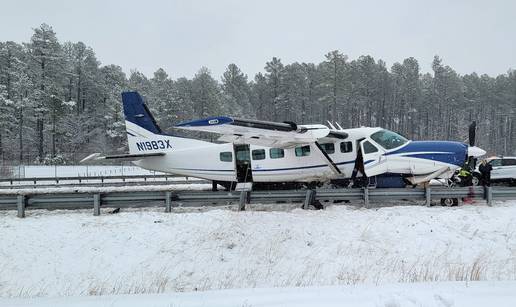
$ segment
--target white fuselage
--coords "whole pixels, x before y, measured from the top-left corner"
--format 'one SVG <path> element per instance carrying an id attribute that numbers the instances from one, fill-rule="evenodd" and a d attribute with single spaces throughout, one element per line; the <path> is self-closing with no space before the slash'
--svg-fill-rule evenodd
<path id="1" fill-rule="evenodd" d="M 455 163 L 427 158 L 431 155 L 452 154 L 438 149 L 430 151 L 426 149 L 417 151 L 403 152 L 403 148 L 412 143 L 409 142 L 398 147 L 386 150 L 368 136 L 382 128 L 364 128 L 349 129 L 343 130 L 349 135 L 345 140 L 329 139 L 321 140 L 321 144 L 333 143 L 333 150 L 326 151 L 342 174 L 337 174 L 330 168 L 321 155 L 312 145 L 310 152 L 304 155 L 296 154 L 296 147 L 283 149 L 284 156 L 280 158 L 271 158 L 270 147 L 249 145 L 250 160 L 253 182 L 300 182 L 321 181 L 351 177 L 357 157 L 357 147 L 360 141 L 367 140 L 377 148 L 378 152 L 363 154 L 366 176 L 371 176 L 388 173 L 419 175 L 425 175 L 443 168 L 447 170 L 439 177 L 444 178 L 450 177 L 459 166 Z M 165 156 L 146 158 L 133 163 L 147 169 L 186 176 L 219 181 L 237 181 L 237 167 L 236 156 L 233 143 L 218 144 L 195 140 L 195 147 L 174 146 Z M 173 145 L 190 140 L 171 137 Z M 231 153 L 231 160 L 222 161 L 221 153 Z M 345 146 L 340 144 L 344 142 L 350 142 Z"/>

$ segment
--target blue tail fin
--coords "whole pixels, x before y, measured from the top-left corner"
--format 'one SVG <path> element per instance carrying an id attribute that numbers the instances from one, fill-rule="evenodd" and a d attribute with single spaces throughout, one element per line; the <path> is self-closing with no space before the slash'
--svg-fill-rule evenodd
<path id="1" fill-rule="evenodd" d="M 125 120 L 130 122 L 146 130 L 155 134 L 163 134 L 161 129 L 157 124 L 154 118 L 147 107 L 139 93 L 134 91 L 135 92 L 123 92 L 122 95 L 123 106 L 124 110 Z"/>

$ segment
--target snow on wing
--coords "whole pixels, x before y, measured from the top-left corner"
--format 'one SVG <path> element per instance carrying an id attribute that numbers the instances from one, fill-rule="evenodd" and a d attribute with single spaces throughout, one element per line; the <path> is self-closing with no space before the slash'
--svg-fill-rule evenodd
<path id="1" fill-rule="evenodd" d="M 283 148 L 303 144 L 312 143 L 331 134 L 329 128 L 323 125 L 297 125 L 288 121 L 283 123 L 225 117 L 211 117 L 204 119 L 182 123 L 175 126 L 176 128 L 195 131 L 209 132 L 221 134 L 220 141 L 230 142 L 238 144 L 251 144 L 272 147 L 278 147 Z"/>

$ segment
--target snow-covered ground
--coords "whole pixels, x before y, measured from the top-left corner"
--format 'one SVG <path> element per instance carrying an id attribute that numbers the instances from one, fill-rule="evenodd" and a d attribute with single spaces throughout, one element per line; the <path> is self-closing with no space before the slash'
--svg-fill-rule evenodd
<path id="1" fill-rule="evenodd" d="M 510 299 L 514 302 L 516 287 L 514 282 L 480 283 L 479 289 L 466 287 L 464 281 L 499 281 L 516 280 L 516 202 L 497 202 L 492 208 L 481 204 L 453 207 L 395 206 L 369 210 L 350 206 L 331 206 L 321 211 L 252 211 L 240 212 L 225 210 L 166 214 L 160 209 L 132 210 L 113 215 L 92 216 L 90 211 L 33 211 L 24 219 L 19 219 L 11 212 L 0 212 L 0 297 L 71 296 L 164 293 L 240 288 L 300 287 L 339 285 L 365 285 L 358 288 L 267 290 L 284 300 L 276 306 L 292 306 L 303 302 L 304 293 L 313 293 L 306 300 L 312 307 L 320 290 L 338 302 L 343 294 L 343 302 L 365 299 L 382 302 L 381 306 L 398 306 L 396 301 L 410 302 L 412 297 L 424 296 L 437 302 L 436 306 L 470 306 L 466 304 L 450 304 L 447 296 L 439 293 L 458 293 L 450 300 L 467 303 L 470 294 L 477 293 L 471 298 L 488 299 L 497 307 L 496 299 Z M 261 306 L 267 296 L 256 290 L 234 291 L 236 297 L 252 296 L 252 300 L 223 305 L 224 293 L 176 294 L 149 297 L 157 302 L 153 306 Z M 391 288 L 377 288 L 373 285 L 436 281 L 462 281 L 451 285 L 396 285 Z M 127 306 L 128 295 L 114 298 L 101 298 L 102 306 Z M 19 301 L 5 300 L 0 302 L 9 307 Z M 211 296 L 219 297 L 218 304 L 210 304 Z M 86 302 L 97 298 L 80 298 L 76 302 Z M 181 298 L 177 304 L 168 299 Z M 456 287 L 457 291 L 445 292 Z M 50 306 L 58 306 L 59 300 Z"/>
<path id="2" fill-rule="evenodd" d="M 238 212 L 227 210 L 167 214 L 158 209 L 132 210 L 113 215 L 92 216 L 90 211 L 33 211 L 24 219 L 19 219 L 11 212 L 0 212 L 0 297 L 95 295 L 197 291 L 234 288 L 316 286 L 460 280 L 516 280 L 516 202 L 498 202 L 493 208 L 482 204 L 457 207 L 394 206 L 368 210 L 349 206 L 331 206 L 321 211 L 256 211 Z"/>
<path id="3" fill-rule="evenodd" d="M 447 307 L 483 307 L 487 306 L 506 307 L 516 307 L 516 282 L 511 282 L 458 282 L 391 284 L 378 286 L 368 285 L 327 287 L 247 289 L 165 294 L 150 294 L 63 298 L 0 300 L 0 306 L 19 307 L 25 306 L 42 307 L 137 307 L 143 306 L 162 307 L 250 307 L 254 306 L 269 307 L 327 307 L 331 306 L 376 307 L 419 307 L 424 306 Z"/>

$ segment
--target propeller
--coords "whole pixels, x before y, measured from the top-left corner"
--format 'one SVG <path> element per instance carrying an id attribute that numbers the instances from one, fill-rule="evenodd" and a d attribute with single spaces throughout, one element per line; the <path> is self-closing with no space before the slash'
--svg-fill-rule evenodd
<path id="1" fill-rule="evenodd" d="M 485 154 L 487 152 L 480 148 L 475 146 L 476 136 L 476 121 L 473 121 L 470 125 L 468 130 L 469 134 L 468 160 L 468 165 L 470 170 L 474 170 L 476 166 L 477 162 L 477 158 Z"/>

